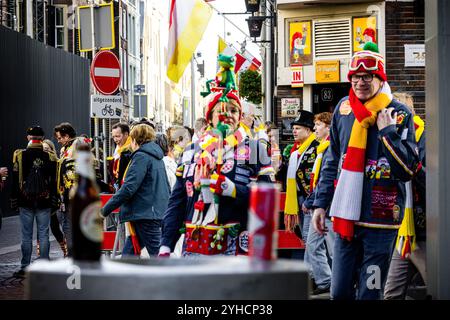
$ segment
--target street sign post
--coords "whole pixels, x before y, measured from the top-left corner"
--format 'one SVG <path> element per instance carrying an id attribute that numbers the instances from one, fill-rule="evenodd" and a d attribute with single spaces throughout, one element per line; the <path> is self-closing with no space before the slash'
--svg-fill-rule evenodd
<path id="1" fill-rule="evenodd" d="M 144 93 L 145 91 L 145 85 L 139 84 L 134 86 L 134 92 L 139 94 L 139 117 L 140 119 L 142 114 L 141 105 L 141 93 Z"/>
<path id="2" fill-rule="evenodd" d="M 108 119 L 121 119 L 123 112 L 124 107 L 123 104 L 123 97 L 120 95 L 115 96 L 109 95 L 91 95 L 91 117 L 94 117 Z"/>
<path id="3" fill-rule="evenodd" d="M 113 3 L 112 1 L 109 3 L 105 4 L 82 6 L 78 6 L 78 18 L 79 34 L 80 52 L 91 51 L 97 49 L 102 50 L 106 49 L 110 50 L 115 48 L 114 14 Z M 94 32 L 95 38 L 91 36 Z"/>
<path id="4" fill-rule="evenodd" d="M 121 70 L 119 61 L 115 55 L 110 51 L 99 51 L 95 56 L 92 63 L 90 72 L 92 81 L 96 89 L 103 94 L 108 95 L 112 94 L 117 91 L 120 83 L 121 77 Z"/>

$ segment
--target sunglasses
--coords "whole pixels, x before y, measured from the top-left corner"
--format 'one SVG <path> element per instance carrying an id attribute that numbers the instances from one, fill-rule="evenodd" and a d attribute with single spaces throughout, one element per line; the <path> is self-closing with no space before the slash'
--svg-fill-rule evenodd
<path id="1" fill-rule="evenodd" d="M 355 71 L 359 69 L 362 66 L 365 70 L 369 71 L 373 71 L 378 69 L 378 61 L 380 61 L 381 60 L 377 58 L 372 56 L 367 56 L 361 55 L 363 56 L 358 56 L 353 58 L 351 61 L 349 68 L 351 71 Z"/>

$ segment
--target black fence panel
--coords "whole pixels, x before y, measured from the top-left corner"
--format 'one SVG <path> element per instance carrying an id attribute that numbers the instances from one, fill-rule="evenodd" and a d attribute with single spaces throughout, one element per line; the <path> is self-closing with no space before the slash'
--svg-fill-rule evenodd
<path id="1" fill-rule="evenodd" d="M 90 93 L 89 64 L 88 60 L 56 48 L 48 46 L 21 34 L 0 26 L 0 167 L 7 166 L 12 173 L 12 156 L 15 149 L 27 147 L 26 130 L 30 125 L 39 125 L 43 127 L 47 138 L 52 139 L 59 150 L 58 145 L 53 137 L 53 130 L 54 126 L 64 121 L 72 123 L 78 134 L 90 133 Z M 1 207 L 4 216 L 9 214 L 9 196 L 11 181 L 6 182 L 6 188 L 0 193 Z"/>

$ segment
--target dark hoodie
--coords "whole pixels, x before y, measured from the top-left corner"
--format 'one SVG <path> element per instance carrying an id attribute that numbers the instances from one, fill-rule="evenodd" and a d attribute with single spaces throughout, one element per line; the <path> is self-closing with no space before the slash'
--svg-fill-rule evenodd
<path id="1" fill-rule="evenodd" d="M 119 190 L 108 202 L 103 209 L 103 215 L 107 216 L 120 205 L 120 218 L 121 222 L 140 220 L 158 219 L 162 219 L 167 206 L 170 193 L 164 162 L 162 161 L 163 153 L 160 147 L 154 141 L 142 144 L 139 149 L 132 154 L 131 161 L 122 186 Z"/>

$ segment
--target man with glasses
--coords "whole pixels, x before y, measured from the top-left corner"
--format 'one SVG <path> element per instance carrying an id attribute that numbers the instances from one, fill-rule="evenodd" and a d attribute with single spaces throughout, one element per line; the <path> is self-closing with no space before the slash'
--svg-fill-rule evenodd
<path id="1" fill-rule="evenodd" d="M 333 220 L 333 229 L 337 234 L 334 251 L 331 286 L 331 299 L 382 299 L 382 288 L 386 279 L 395 239 L 402 220 L 405 207 L 405 182 L 410 180 L 420 168 L 417 147 L 414 136 L 414 125 L 411 113 L 406 106 L 393 99 L 384 69 L 384 59 L 375 44 L 367 43 L 362 51 L 355 53 L 350 62 L 348 77 L 352 85 L 348 97 L 342 98 L 334 112 L 330 134 L 330 146 L 325 154 L 319 181 L 315 192 L 313 226 L 320 235 L 327 232 L 325 225 L 326 209 Z M 384 174 L 376 174 L 381 171 L 384 163 Z"/>

